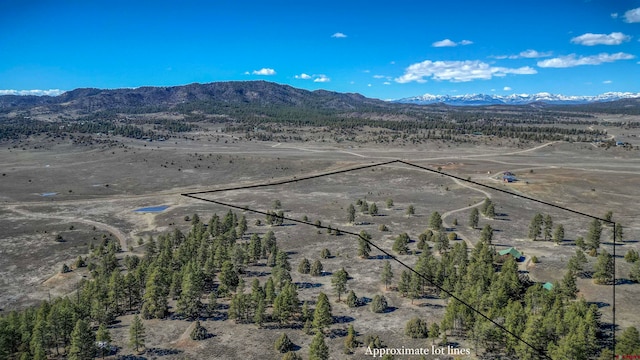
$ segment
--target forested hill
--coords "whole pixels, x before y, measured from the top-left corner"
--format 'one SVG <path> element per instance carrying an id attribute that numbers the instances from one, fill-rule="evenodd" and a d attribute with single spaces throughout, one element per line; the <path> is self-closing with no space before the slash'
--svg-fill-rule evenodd
<path id="1" fill-rule="evenodd" d="M 244 82 L 217 82 L 205 84 L 196 83 L 182 86 L 164 87 L 143 87 L 132 89 L 115 89 L 111 90 L 86 88 L 72 90 L 55 97 L 47 96 L 18 96 L 12 95 L 0 96 L 0 109 L 5 111 L 13 109 L 26 109 L 34 107 L 46 107 L 52 110 L 72 109 L 92 112 L 97 111 L 116 110 L 124 112 L 136 112 L 152 110 L 171 110 L 188 104 L 192 107 L 203 106 L 207 104 L 245 104 L 265 106 L 276 106 L 318 108 L 333 110 L 353 110 L 365 107 L 386 107 L 391 105 L 381 100 L 370 99 L 358 94 L 333 92 L 322 90 L 310 91 L 264 81 L 248 81 Z"/>

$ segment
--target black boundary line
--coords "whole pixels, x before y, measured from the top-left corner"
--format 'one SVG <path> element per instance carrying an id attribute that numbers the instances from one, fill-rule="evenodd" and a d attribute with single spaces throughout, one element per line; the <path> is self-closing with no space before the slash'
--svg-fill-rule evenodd
<path id="1" fill-rule="evenodd" d="M 248 211 L 264 215 L 271 215 L 286 220 L 319 228 L 329 229 L 330 227 L 287 217 L 226 203 L 210 199 L 202 198 L 194 195 L 209 194 L 237 190 L 281 185 L 359 170 L 392 164 L 399 163 L 462 181 L 524 199 L 597 220 L 613 225 L 613 252 L 614 272 L 612 308 L 612 327 L 613 347 L 615 348 L 616 337 L 615 308 L 615 276 L 616 236 L 615 232 L 617 223 L 578 211 L 495 187 L 422 166 L 402 160 L 394 160 L 325 173 L 275 182 L 203 191 L 184 193 L 181 196 L 212 203 L 244 211 Z M 346 231 L 336 228 L 340 232 L 358 237 L 384 254 L 443 292 L 495 325 L 502 330 L 528 346 L 550 360 L 554 360 L 547 355 L 545 350 L 538 349 L 473 307 L 443 288 L 434 283 L 394 256 L 371 241 L 354 232 Z"/>

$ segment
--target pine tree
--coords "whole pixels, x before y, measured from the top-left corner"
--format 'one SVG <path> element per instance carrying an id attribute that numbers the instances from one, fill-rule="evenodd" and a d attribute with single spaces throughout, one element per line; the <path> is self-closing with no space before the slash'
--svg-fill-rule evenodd
<path id="1" fill-rule="evenodd" d="M 398 290 L 401 294 L 403 296 L 407 296 L 410 290 L 411 278 L 411 276 L 409 272 L 405 270 L 403 270 L 401 274 L 401 276 L 400 280 L 398 284 Z"/>
<path id="2" fill-rule="evenodd" d="M 637 283 L 640 283 L 640 262 L 635 262 L 632 266 L 629 275 L 630 280 Z"/>
<path id="3" fill-rule="evenodd" d="M 553 222 L 551 217 L 548 213 L 544 216 L 543 223 L 544 227 L 543 232 L 543 237 L 545 241 L 549 241 L 551 238 L 552 234 Z"/>
<path id="4" fill-rule="evenodd" d="M 385 297 L 381 295 L 375 295 L 370 305 L 370 310 L 375 313 L 382 313 L 387 309 L 388 305 L 388 304 Z"/>
<path id="5" fill-rule="evenodd" d="M 347 297 L 346 302 L 349 307 L 353 308 L 358 306 L 358 298 L 354 291 L 352 290 L 351 289 Z"/>
<path id="6" fill-rule="evenodd" d="M 474 229 L 478 227 L 479 219 L 479 212 L 477 208 L 473 208 L 469 216 L 469 226 Z"/>
<path id="7" fill-rule="evenodd" d="M 340 295 L 346 291 L 346 284 L 348 279 L 346 271 L 345 272 L 344 268 L 333 273 L 331 281 L 334 290 L 338 296 L 338 301 L 340 301 Z"/>
<path id="8" fill-rule="evenodd" d="M 561 293 L 568 299 L 575 299 L 577 294 L 578 290 L 576 283 L 576 274 L 571 271 L 567 271 L 564 276 L 561 283 Z"/>
<path id="9" fill-rule="evenodd" d="M 258 325 L 258 327 L 262 327 L 262 324 L 265 322 L 266 318 L 266 307 L 265 300 L 261 299 L 256 303 L 256 306 L 253 318 L 254 323 Z"/>
<path id="10" fill-rule="evenodd" d="M 590 224 L 589 232 L 587 236 L 586 243 L 588 250 L 596 250 L 600 247 L 600 243 L 602 230 L 602 224 L 598 219 L 594 219 Z"/>
<path id="11" fill-rule="evenodd" d="M 622 242 L 624 241 L 623 226 L 619 223 L 615 223 L 614 225 L 614 229 L 613 234 L 614 232 L 614 238 L 616 242 Z"/>
<path id="12" fill-rule="evenodd" d="M 429 221 L 429 228 L 433 229 L 434 230 L 439 230 L 442 226 L 442 219 L 440 214 L 436 211 L 434 211 L 431 215 Z"/>
<path id="13" fill-rule="evenodd" d="M 413 205 L 409 205 L 406 210 L 406 214 L 407 216 L 411 216 L 415 215 L 415 209 Z"/>
<path id="14" fill-rule="evenodd" d="M 236 270 L 231 262 L 227 260 L 222 265 L 221 270 L 219 275 L 219 279 L 222 285 L 223 285 L 232 291 L 236 291 L 235 290 L 239 282 L 239 278 Z"/>
<path id="15" fill-rule="evenodd" d="M 319 330 L 314 337 L 310 345 L 309 354 L 309 360 L 329 360 L 329 351 L 328 347 L 325 343 L 323 333 Z"/>
<path id="16" fill-rule="evenodd" d="M 385 285 L 385 291 L 388 287 L 388 286 L 393 278 L 393 274 L 389 260 L 386 260 L 382 271 L 381 278 L 383 282 Z"/>
<path id="17" fill-rule="evenodd" d="M 181 286 L 181 294 L 177 304 L 177 311 L 187 318 L 194 319 L 200 315 L 200 310 L 202 307 L 201 297 L 203 284 L 202 283 L 201 277 L 192 265 L 187 267 L 185 276 L 183 278 Z"/>
<path id="18" fill-rule="evenodd" d="M 530 224 L 529 229 L 529 238 L 534 241 L 536 241 L 538 237 L 541 234 L 542 230 L 543 217 L 542 214 L 537 213 L 533 218 Z"/>
<path id="19" fill-rule="evenodd" d="M 487 208 L 486 213 L 485 211 L 485 216 L 487 216 L 489 218 L 493 219 L 496 217 L 495 208 L 494 204 L 492 202 Z"/>
<path id="20" fill-rule="evenodd" d="M 429 328 L 428 335 L 428 337 L 432 339 L 432 344 L 435 342 L 440 335 L 440 330 L 439 326 L 437 322 L 433 322 Z"/>
<path id="21" fill-rule="evenodd" d="M 486 224 L 483 228 L 481 232 L 480 241 L 484 242 L 490 245 L 492 242 L 494 229 L 488 224 Z"/>
<path id="22" fill-rule="evenodd" d="M 632 326 L 625 329 L 619 337 L 616 346 L 616 353 L 620 355 L 640 355 L 640 334 L 636 327 Z"/>
<path id="23" fill-rule="evenodd" d="M 553 235 L 553 239 L 556 244 L 561 244 L 564 239 L 565 234 L 563 225 L 562 224 L 558 224 L 555 230 Z"/>
<path id="24" fill-rule="evenodd" d="M 375 216 L 378 215 L 378 208 L 376 204 L 377 203 L 371 203 L 369 207 L 369 213 L 371 216 Z"/>
<path id="25" fill-rule="evenodd" d="M 414 317 L 407 322 L 405 326 L 405 334 L 411 338 L 426 338 L 428 334 L 428 327 L 427 323 L 418 317 Z"/>
<path id="26" fill-rule="evenodd" d="M 348 216 L 348 221 L 349 223 L 353 223 L 355 222 L 356 210 L 353 204 L 349 204 L 349 206 L 347 210 Z"/>
<path id="27" fill-rule="evenodd" d="M 321 276 L 323 272 L 323 267 L 321 262 L 319 261 L 321 260 L 315 260 L 311 267 L 311 275 L 314 276 Z"/>
<path id="28" fill-rule="evenodd" d="M 387 209 L 391 209 L 394 205 L 394 203 L 392 199 L 390 198 L 389 197 L 386 201 L 386 205 Z"/>
<path id="29" fill-rule="evenodd" d="M 298 268 L 298 272 L 302 274 L 309 274 L 311 266 L 308 259 L 307 258 L 303 258 L 299 264 Z"/>
<path id="30" fill-rule="evenodd" d="M 286 353 L 292 350 L 293 350 L 293 345 L 294 345 L 288 337 L 286 333 L 283 333 L 276 341 L 274 345 L 275 350 L 281 353 Z"/>
<path id="31" fill-rule="evenodd" d="M 103 359 L 105 355 L 109 354 L 111 345 L 111 341 L 112 341 L 110 333 L 104 324 L 100 324 L 100 325 L 96 333 L 96 340 L 99 345 L 99 351 Z"/>
<path id="32" fill-rule="evenodd" d="M 369 244 L 368 240 L 371 240 L 371 235 L 366 232 L 364 230 L 360 232 L 358 240 L 358 256 L 365 259 L 368 258 L 371 250 L 370 244 Z"/>
<path id="33" fill-rule="evenodd" d="M 282 360 L 302 360 L 302 359 L 296 352 L 290 351 L 288 352 L 283 355 Z"/>
<path id="34" fill-rule="evenodd" d="M 168 301 L 167 303 L 168 290 L 165 286 L 165 282 L 163 278 L 162 271 L 160 268 L 155 268 L 147 279 L 141 312 L 142 316 L 147 319 L 154 318 L 164 318 L 168 311 Z"/>
<path id="35" fill-rule="evenodd" d="M 196 322 L 190 334 L 190 338 L 193 340 L 204 340 L 208 337 L 208 333 L 206 329 L 201 324 L 199 320 L 196 320 Z"/>
<path id="36" fill-rule="evenodd" d="M 347 334 L 344 341 L 345 350 L 345 354 L 351 354 L 358 343 L 356 339 L 356 333 L 354 329 L 352 324 L 348 325 Z"/>
<path id="37" fill-rule="evenodd" d="M 480 212 L 481 211 L 485 216 L 487 213 L 487 211 L 490 205 L 492 205 L 492 203 L 491 199 L 487 197 L 488 198 L 485 198 L 481 206 Z"/>
<path id="38" fill-rule="evenodd" d="M 541 358 L 540 355 L 545 349 L 546 344 L 544 330 L 542 326 L 542 317 L 539 315 L 533 315 L 527 320 L 524 331 L 520 337 L 527 343 L 521 342 L 516 349 L 516 353 L 521 360 L 537 360 Z"/>
<path id="39" fill-rule="evenodd" d="M 86 320 L 78 319 L 71 335 L 71 345 L 68 358 L 71 360 L 86 360 L 95 358 L 96 351 L 94 341 L 94 334 Z"/>
<path id="40" fill-rule="evenodd" d="M 135 315 L 130 326 L 129 333 L 129 345 L 138 353 L 140 348 L 145 346 L 145 331 L 144 326 L 138 315 Z"/>
<path id="41" fill-rule="evenodd" d="M 322 291 L 318 296 L 314 313 L 313 320 L 313 327 L 322 332 L 324 328 L 332 324 L 333 322 L 333 318 L 331 312 L 331 306 L 327 297 Z"/>
<path id="42" fill-rule="evenodd" d="M 398 254 L 403 255 L 408 254 L 409 249 L 408 246 L 409 241 L 409 237 L 406 232 L 405 234 L 404 232 L 398 236 L 394 242 L 392 249 L 398 253 Z"/>
<path id="43" fill-rule="evenodd" d="M 614 274 L 614 262 L 612 257 L 607 251 L 603 250 L 601 254 L 598 257 L 596 264 L 595 264 L 593 277 L 596 284 L 612 284 L 614 280 L 613 278 Z"/>

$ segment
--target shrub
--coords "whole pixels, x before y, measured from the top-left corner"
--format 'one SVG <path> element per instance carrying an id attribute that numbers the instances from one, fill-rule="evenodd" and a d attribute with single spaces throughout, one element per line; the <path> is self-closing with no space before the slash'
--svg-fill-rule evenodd
<path id="1" fill-rule="evenodd" d="M 385 224 L 381 224 L 378 226 L 378 230 L 381 231 L 385 232 L 389 230 L 387 226 Z"/>
<path id="2" fill-rule="evenodd" d="M 535 256 L 534 255 L 531 259 L 532 262 L 535 263 L 539 263 L 539 259 Z"/>
<path id="3" fill-rule="evenodd" d="M 61 271 L 61 273 L 67 273 L 71 271 L 71 270 L 67 264 L 63 264 Z"/>
<path id="4" fill-rule="evenodd" d="M 202 340 L 206 339 L 208 334 L 206 329 L 200 324 L 199 320 L 197 320 L 194 329 L 192 330 L 190 334 L 190 338 L 193 340 Z"/>
<path id="5" fill-rule="evenodd" d="M 639 260 L 640 260 L 640 256 L 639 256 L 638 252 L 633 249 L 629 249 L 623 258 L 629 263 L 633 263 Z"/>
<path id="6" fill-rule="evenodd" d="M 381 295 L 375 295 L 370 305 L 370 310 L 375 313 L 382 313 L 387 309 L 388 305 L 388 304 L 385 297 Z"/>
<path id="7" fill-rule="evenodd" d="M 408 321 L 405 327 L 405 335 L 406 335 L 412 338 L 426 338 L 428 333 L 428 328 L 427 323 L 418 317 L 415 317 Z"/>
<path id="8" fill-rule="evenodd" d="M 331 255 L 330 251 L 326 248 L 324 248 L 321 252 L 321 258 L 326 259 L 330 257 Z"/>
<path id="9" fill-rule="evenodd" d="M 454 232 L 452 232 L 448 234 L 448 239 L 454 241 L 452 240 L 456 240 L 458 238 L 456 233 Z"/>

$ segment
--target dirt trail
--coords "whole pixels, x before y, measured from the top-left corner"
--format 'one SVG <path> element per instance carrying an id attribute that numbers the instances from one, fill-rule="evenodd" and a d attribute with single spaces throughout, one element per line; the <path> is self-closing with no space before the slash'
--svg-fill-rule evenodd
<path id="1" fill-rule="evenodd" d="M 46 214 L 41 214 L 32 212 L 19 208 L 15 205 L 6 206 L 7 209 L 30 219 L 57 219 L 69 222 L 77 222 L 86 224 L 109 232 L 115 236 L 119 241 L 123 251 L 128 251 L 128 239 L 130 239 L 127 235 L 117 228 L 107 224 L 87 219 L 70 216 L 66 216 Z"/>

